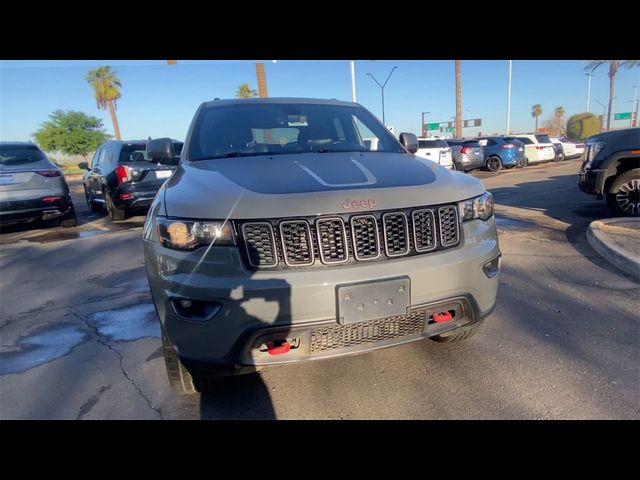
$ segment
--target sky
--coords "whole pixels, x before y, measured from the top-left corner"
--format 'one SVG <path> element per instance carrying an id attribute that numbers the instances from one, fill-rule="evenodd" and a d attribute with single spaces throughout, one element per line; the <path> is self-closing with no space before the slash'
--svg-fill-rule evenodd
<path id="1" fill-rule="evenodd" d="M 178 60 L 175 66 L 160 60 L 38 60 L 20 61 L 0 61 L 0 141 L 32 140 L 31 134 L 57 109 L 79 111 L 101 118 L 108 133 L 113 134 L 113 126 L 108 111 L 98 109 L 91 88 L 85 79 L 87 71 L 98 66 L 111 65 L 122 82 L 122 97 L 117 103 L 117 115 L 123 139 L 139 139 L 168 137 L 183 141 L 195 111 L 201 102 L 217 98 L 233 98 L 239 84 L 246 83 L 256 89 L 255 62 L 261 60 L 217 61 Z M 381 89 L 366 73 L 372 74 L 382 85 L 393 68 L 397 66 L 384 88 L 386 125 L 393 126 L 396 134 L 405 131 L 420 134 L 421 112 L 431 112 L 425 115 L 426 123 L 451 121 L 455 113 L 455 81 L 453 60 L 389 61 L 356 60 L 356 101 L 382 120 Z M 534 130 L 531 106 L 540 103 L 544 109 L 538 125 L 552 116 L 554 107 L 563 106 L 567 116 L 585 111 L 587 95 L 587 81 L 582 60 L 513 60 L 510 131 L 525 132 Z M 306 97 L 351 100 L 351 85 L 349 60 L 316 60 L 310 61 L 279 60 L 264 60 L 269 97 Z M 504 133 L 506 124 L 508 68 L 507 60 L 462 60 L 462 118 L 480 118 L 483 126 L 463 129 L 463 135 Z M 631 111 L 635 85 L 640 87 L 640 68 L 620 69 L 616 77 L 614 113 Z M 608 67 L 600 66 L 592 78 L 590 111 L 600 115 L 604 109 L 597 101 L 607 104 L 609 95 Z M 624 127 L 629 121 L 612 121 L 612 127 Z"/>

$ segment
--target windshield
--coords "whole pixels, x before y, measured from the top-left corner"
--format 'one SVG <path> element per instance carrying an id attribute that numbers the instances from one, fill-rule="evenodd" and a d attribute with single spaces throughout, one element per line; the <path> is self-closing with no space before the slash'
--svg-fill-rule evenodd
<path id="1" fill-rule="evenodd" d="M 363 108 L 352 106 L 309 104 L 262 104 L 253 103 L 245 105 L 213 106 L 203 108 L 195 124 L 189 143 L 189 160 L 193 161 L 206 159 L 263 155 L 274 155 L 309 152 L 364 152 L 368 151 L 402 153 L 402 149 L 391 133 Z"/>
<path id="2" fill-rule="evenodd" d="M 37 162 L 43 160 L 47 160 L 45 155 L 37 147 L 25 145 L 26 146 L 20 146 L 0 145 L 0 165 L 8 166 L 11 165 L 17 165 Z"/>
<path id="3" fill-rule="evenodd" d="M 548 135 L 546 135 L 536 134 L 535 136 L 539 143 L 552 143 L 552 142 Z"/>

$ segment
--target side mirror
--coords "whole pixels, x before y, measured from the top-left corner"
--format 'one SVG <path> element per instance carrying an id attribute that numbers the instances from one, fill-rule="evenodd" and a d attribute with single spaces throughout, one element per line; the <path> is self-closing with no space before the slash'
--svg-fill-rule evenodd
<path id="1" fill-rule="evenodd" d="M 77 164 L 77 167 L 84 170 L 90 170 L 88 164 L 88 162 L 81 162 Z"/>
<path id="2" fill-rule="evenodd" d="M 410 153 L 415 154 L 418 149 L 418 144 L 417 137 L 411 133 L 404 132 L 400 134 L 399 139 L 401 143 Z"/>
<path id="3" fill-rule="evenodd" d="M 173 160 L 174 156 L 174 152 L 173 143 L 170 138 L 160 138 L 147 141 L 147 155 L 150 160 Z"/>

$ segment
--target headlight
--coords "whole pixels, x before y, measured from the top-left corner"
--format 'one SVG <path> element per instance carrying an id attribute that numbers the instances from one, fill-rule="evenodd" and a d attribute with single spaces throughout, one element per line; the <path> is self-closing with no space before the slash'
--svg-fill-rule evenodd
<path id="1" fill-rule="evenodd" d="M 585 149 L 584 153 L 585 159 L 583 166 L 583 170 L 589 168 L 595 158 L 600 151 L 604 148 L 605 144 L 604 142 L 592 142 L 594 143 L 589 143 L 585 145 Z"/>
<path id="2" fill-rule="evenodd" d="M 192 250 L 201 246 L 219 245 L 226 246 L 235 245 L 233 229 L 231 223 L 220 221 L 199 221 L 180 219 L 171 219 L 160 217 L 156 217 L 156 221 L 161 242 L 165 247 L 174 249 L 185 250 Z"/>
<path id="3" fill-rule="evenodd" d="M 493 202 L 492 193 L 487 192 L 479 196 L 459 203 L 459 209 L 461 221 L 466 221 L 475 219 L 488 220 L 493 214 Z"/>

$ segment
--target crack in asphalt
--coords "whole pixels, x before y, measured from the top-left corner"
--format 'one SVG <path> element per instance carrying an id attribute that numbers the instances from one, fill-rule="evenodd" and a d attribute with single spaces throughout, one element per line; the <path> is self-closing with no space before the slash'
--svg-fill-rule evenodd
<path id="1" fill-rule="evenodd" d="M 159 418 L 163 421 L 164 417 L 161 408 L 154 407 L 150 399 L 137 384 L 124 367 L 124 357 L 122 353 L 106 341 L 103 335 L 99 332 L 98 328 L 93 326 L 82 316 L 74 311 L 70 308 L 68 308 L 69 313 L 70 313 L 84 323 L 88 328 L 94 332 L 97 342 L 115 353 L 119 358 L 119 363 L 120 369 L 123 375 L 133 386 L 144 400 L 149 408 L 158 414 Z"/>

